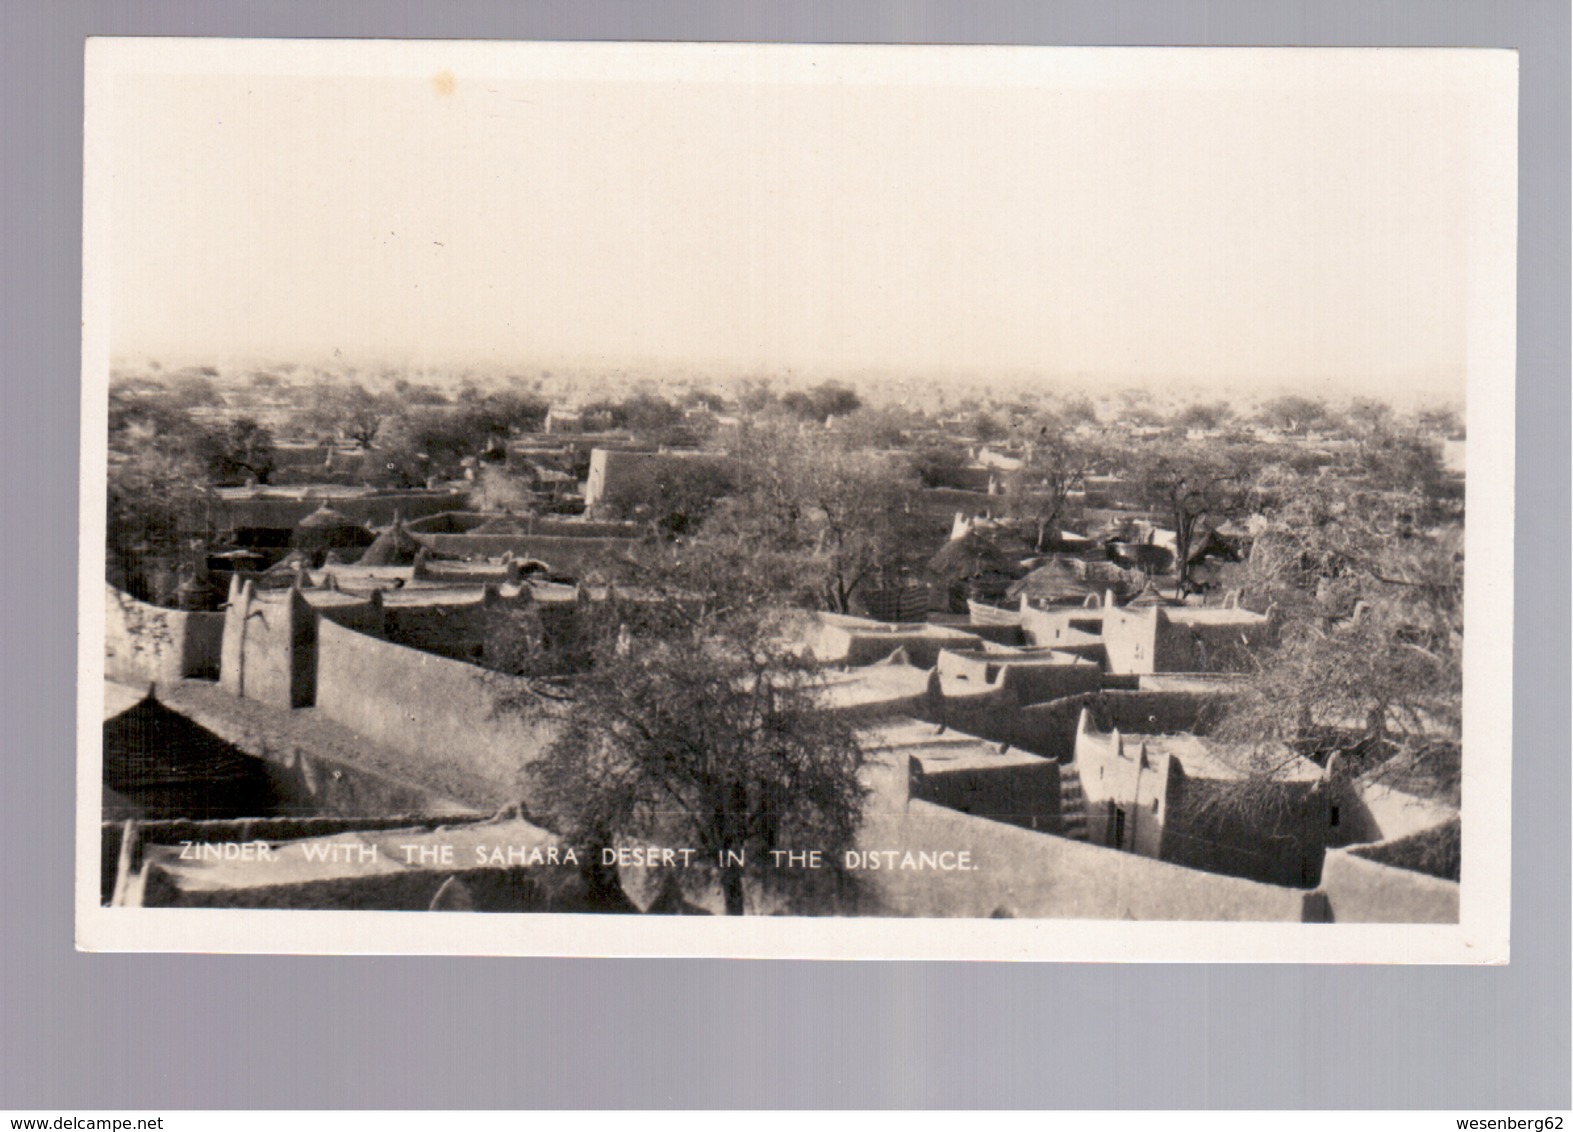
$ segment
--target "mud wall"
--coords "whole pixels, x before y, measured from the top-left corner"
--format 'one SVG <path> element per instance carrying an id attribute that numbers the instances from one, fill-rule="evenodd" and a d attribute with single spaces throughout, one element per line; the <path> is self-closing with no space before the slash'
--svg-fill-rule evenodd
<path id="1" fill-rule="evenodd" d="M 1137 691 L 1108 690 L 1057 699 L 1021 709 L 1013 744 L 1033 753 L 1067 762 L 1073 757 L 1077 722 L 1083 707 L 1089 708 L 1094 726 L 1104 733 L 1117 728 L 1125 732 L 1160 734 L 1186 732 L 1206 734 L 1223 698 L 1221 693 L 1182 691 Z"/>
<path id="2" fill-rule="evenodd" d="M 1161 855 L 1167 860 L 1193 868 L 1284 886 L 1310 888 L 1319 884 L 1330 827 L 1330 794 L 1318 783 L 1284 782 L 1261 785 L 1243 800 L 1235 784 L 1180 775 L 1170 786 Z"/>
<path id="3" fill-rule="evenodd" d="M 1161 861 L 981 819 L 915 799 L 902 810 L 876 815 L 859 837 L 859 845 L 871 849 L 899 848 L 913 852 L 967 849 L 973 866 L 970 871 L 860 870 L 854 874 L 864 913 L 940 917 L 1046 918 L 1166 920 L 1315 921 L 1325 918 L 1325 903 L 1319 893 L 1288 889 L 1187 869 Z"/>
<path id="4" fill-rule="evenodd" d="M 218 678 L 225 616 L 221 613 L 188 612 L 166 609 L 144 603 L 115 588 L 106 585 L 105 606 L 105 676 L 110 680 L 133 685 L 152 683 L 169 684 L 188 677 L 212 679 Z"/>
<path id="5" fill-rule="evenodd" d="M 1119 730 L 1142 733 L 1207 732 L 1220 700 L 1218 693 L 1182 691 L 1140 691 L 1104 690 L 1063 697 L 1023 707 L 1006 687 L 979 694 L 925 699 L 916 717 L 994 742 L 1002 742 L 1031 753 L 1068 764 L 1074 755 L 1076 726 L 1083 706 L 1090 708 L 1094 724 L 1100 731 Z"/>
<path id="6" fill-rule="evenodd" d="M 1329 850 L 1323 863 L 1320 889 L 1329 901 L 1333 922 L 1412 923 L 1435 923 L 1450 924 L 1459 922 L 1459 887 L 1457 883 L 1366 859 L 1350 850 Z"/>
<path id="7" fill-rule="evenodd" d="M 252 582 L 233 584 L 222 632 L 220 685 L 231 694 L 286 708 L 310 706 L 315 698 L 317 616 L 297 590 L 259 598 Z"/>
<path id="8" fill-rule="evenodd" d="M 911 771 L 911 797 L 971 815 L 1046 833 L 1060 833 L 1060 767 L 1049 759 L 997 768 L 975 767 L 926 773 L 917 765 Z"/>
<path id="9" fill-rule="evenodd" d="M 637 524 L 618 521 L 597 521 L 585 519 L 570 519 L 528 515 L 503 515 L 495 512 L 449 511 L 409 522 L 406 529 L 413 534 L 468 534 L 489 521 L 503 520 L 518 525 L 525 537 L 598 538 L 626 539 L 638 536 Z"/>
<path id="10" fill-rule="evenodd" d="M 468 496 L 461 492 L 411 492 L 348 497 L 294 498 L 241 498 L 220 500 L 215 506 L 216 518 L 222 526 L 244 528 L 294 529 L 301 521 L 326 503 L 357 525 L 370 521 L 379 526 L 390 525 L 397 514 L 407 520 L 465 508 Z"/>
<path id="11" fill-rule="evenodd" d="M 556 734 L 553 714 L 544 706 L 521 712 L 510 710 L 507 702 L 532 703 L 526 681 L 366 636 L 325 621 L 319 626 L 316 707 L 320 714 L 382 744 L 412 756 L 458 763 L 468 772 L 508 789 L 518 786 L 521 767 L 541 753 Z"/>
<path id="12" fill-rule="evenodd" d="M 556 570 L 577 574 L 606 566 L 620 556 L 631 552 L 638 543 L 629 539 L 543 536 L 531 535 L 486 535 L 413 533 L 416 540 L 438 554 L 463 558 L 495 558 L 511 552 L 515 558 L 540 560 Z"/>

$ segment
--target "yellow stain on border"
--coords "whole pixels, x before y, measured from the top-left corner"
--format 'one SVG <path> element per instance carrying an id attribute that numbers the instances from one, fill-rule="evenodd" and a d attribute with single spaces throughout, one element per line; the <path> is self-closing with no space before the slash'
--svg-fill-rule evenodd
<path id="1" fill-rule="evenodd" d="M 451 70 L 442 69 L 433 77 L 432 82 L 435 92 L 441 96 L 451 95 L 455 92 L 456 82 L 455 77 Z"/>

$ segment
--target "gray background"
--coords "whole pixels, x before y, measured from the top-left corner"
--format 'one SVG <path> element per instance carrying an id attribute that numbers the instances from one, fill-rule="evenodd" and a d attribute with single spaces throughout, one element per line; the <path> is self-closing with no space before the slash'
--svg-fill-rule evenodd
<path id="1" fill-rule="evenodd" d="M 1 195 L 0 482 L 5 482 L 0 694 L 0 1108 L 827 1106 L 1568 1108 L 1570 1103 L 1569 644 L 1569 6 L 1567 1 L 1086 0 L 1075 3 L 622 3 L 388 2 L 84 2 L 8 0 L 0 10 Z M 82 40 L 87 34 L 1114 44 L 1500 46 L 1521 50 L 1517 601 L 1511 966 L 1501 969 L 368 959 L 76 955 L 71 943 L 81 166 Z"/>

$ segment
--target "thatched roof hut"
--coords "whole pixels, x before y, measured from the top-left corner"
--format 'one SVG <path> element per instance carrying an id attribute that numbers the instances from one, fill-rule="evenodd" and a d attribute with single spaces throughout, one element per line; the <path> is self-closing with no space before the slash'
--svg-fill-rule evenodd
<path id="1" fill-rule="evenodd" d="M 1074 561 L 1063 559 L 1052 559 L 1016 581 L 1007 589 L 1006 596 L 1013 601 L 1019 601 L 1023 596 L 1033 603 L 1052 604 L 1081 604 L 1089 594 L 1097 592 L 1097 587 L 1087 582 L 1083 570 L 1078 569 Z"/>
<path id="2" fill-rule="evenodd" d="M 380 533 L 360 558 L 358 565 L 384 567 L 413 565 L 422 545 L 404 529 L 403 522 L 396 522 L 393 526 Z"/>
<path id="3" fill-rule="evenodd" d="M 1173 598 L 1164 596 L 1149 579 L 1139 594 L 1127 604 L 1127 608 L 1146 608 L 1155 606 L 1166 607 L 1172 607 L 1184 604 Z"/>
<path id="4" fill-rule="evenodd" d="M 344 526 L 357 526 L 354 522 L 341 512 L 324 503 L 315 511 L 303 518 L 297 525 L 297 529 L 328 529 Z"/>
<path id="5" fill-rule="evenodd" d="M 1024 596 L 1033 604 L 1081 605 L 1089 595 L 1101 595 L 1111 591 L 1116 598 L 1123 598 L 1137 588 L 1129 573 L 1114 563 L 1072 558 L 1054 557 L 1008 587 L 1007 596 L 1012 601 L 1018 601 Z"/>
<path id="6" fill-rule="evenodd" d="M 972 531 L 959 538 L 951 539 L 928 562 L 928 571 L 938 579 L 947 582 L 963 581 L 992 575 L 1010 577 L 1019 575 L 1020 569 L 1017 563 L 988 540 Z"/>
<path id="7" fill-rule="evenodd" d="M 325 504 L 299 522 L 290 538 L 291 547 L 316 552 L 332 549 L 359 549 L 372 544 L 376 536 L 373 532 L 354 522 L 341 512 Z"/>

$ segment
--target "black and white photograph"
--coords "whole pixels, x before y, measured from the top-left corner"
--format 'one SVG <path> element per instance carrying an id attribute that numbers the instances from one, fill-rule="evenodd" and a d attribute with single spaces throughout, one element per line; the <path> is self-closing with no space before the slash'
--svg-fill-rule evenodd
<path id="1" fill-rule="evenodd" d="M 84 950 L 1415 963 L 1507 962 L 1512 701 L 1516 56 L 1488 50 L 1191 49 L 96 39 L 87 45 L 77 939 Z"/>

